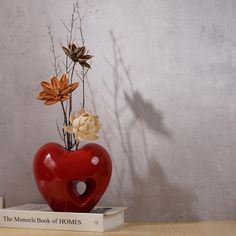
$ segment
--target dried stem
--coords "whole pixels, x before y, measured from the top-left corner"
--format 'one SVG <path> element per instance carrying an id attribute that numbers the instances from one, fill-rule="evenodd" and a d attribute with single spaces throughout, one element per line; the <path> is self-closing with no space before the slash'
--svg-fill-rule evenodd
<path id="1" fill-rule="evenodd" d="M 87 68 L 86 72 L 83 66 L 82 73 L 82 79 L 81 77 L 82 83 L 82 97 L 83 95 L 82 105 L 83 109 L 85 106 L 85 82 L 86 76 L 89 70 L 89 68 Z"/>
<path id="2" fill-rule="evenodd" d="M 85 40 L 82 27 L 82 23 L 83 17 L 81 16 L 79 2 L 80 1 L 76 0 L 75 4 L 73 6 L 70 23 L 69 24 L 63 23 L 64 27 L 67 32 L 67 45 L 71 45 L 75 38 L 75 34 L 79 35 L 81 42 L 82 46 L 86 45 L 85 44 Z M 82 68 L 79 74 L 76 70 L 76 62 L 70 61 L 70 57 L 67 55 L 62 65 L 64 66 L 66 73 L 69 77 L 69 83 L 72 84 L 74 75 L 78 75 L 77 76 L 82 82 L 82 107 L 85 108 L 85 86 L 86 76 L 88 72 L 89 68 L 82 67 Z M 57 128 L 60 136 L 64 142 L 67 149 L 70 150 L 75 147 L 78 150 L 79 142 L 75 138 L 74 134 L 70 134 L 62 129 L 61 133 L 57 123 Z M 71 125 L 70 121 L 70 117 L 72 113 L 72 104 L 73 106 L 72 92 L 69 96 L 69 100 L 65 102 L 61 102 L 62 109 L 63 111 L 64 123 L 65 126 Z M 48 31 L 51 41 L 51 50 L 53 54 L 54 62 L 54 68 L 56 76 L 57 76 L 61 73 L 61 69 L 58 63 L 58 57 L 55 52 L 54 41 L 51 32 L 50 26 L 48 26 Z"/>
<path id="3" fill-rule="evenodd" d="M 69 117 L 70 117 L 72 110 L 72 94 L 70 94 L 69 101 Z M 76 63 L 74 62 L 71 73 L 70 81 L 71 85 L 73 81 L 73 77 Z"/>
<path id="4" fill-rule="evenodd" d="M 63 22 L 63 24 L 65 28 L 68 32 L 69 34 L 69 38 L 67 38 L 67 43 L 68 45 L 72 43 L 73 34 L 74 26 L 75 22 L 77 18 L 75 18 L 76 5 L 73 5 L 73 8 L 71 18 L 70 27 L 67 26 L 65 22 Z M 65 65 L 66 73 L 70 72 L 69 71 L 68 72 L 70 65 L 68 65 L 68 59 L 69 59 L 67 55 L 66 56 L 66 61 Z"/>
<path id="5" fill-rule="evenodd" d="M 48 32 L 50 39 L 51 43 L 51 47 L 50 49 L 53 55 L 54 62 L 53 65 L 56 77 L 58 77 L 59 73 L 61 73 L 61 70 L 60 65 L 57 61 L 57 59 L 60 57 L 56 55 L 55 49 L 54 40 L 53 36 L 51 32 L 51 25 L 47 26 L 48 30 Z M 64 142 L 65 147 L 69 147 L 68 146 L 66 142 L 66 138 L 65 140 L 66 135 L 64 129 L 62 129 L 63 135 L 63 137 L 58 126 L 58 124 L 56 121 L 57 128 L 59 135 Z M 63 102 L 61 102 L 62 107 L 63 111 L 64 119 L 64 124 L 67 125 L 67 119 L 66 112 L 64 108 Z M 68 135 L 67 136 L 68 138 Z"/>
<path id="6" fill-rule="evenodd" d="M 79 142 L 77 142 L 76 145 L 76 150 L 78 150 L 79 144 Z"/>
<path id="7" fill-rule="evenodd" d="M 78 27 L 80 34 L 81 41 L 83 46 L 85 45 L 85 41 L 82 28 L 82 21 L 83 17 L 81 17 L 80 10 L 80 8 L 78 2 L 76 2 L 76 12 L 78 16 L 79 23 L 79 27 Z"/>
<path id="8" fill-rule="evenodd" d="M 76 15 L 75 17 L 77 6 L 77 1 L 76 4 L 73 5 L 73 8 L 71 17 L 70 26 L 68 27 L 64 21 L 63 24 L 65 28 L 68 32 L 69 36 L 67 38 L 67 43 L 68 45 L 72 43 L 73 37 L 74 26 L 77 19 Z M 66 115 L 66 122 L 69 126 L 70 124 L 69 117 L 70 117 L 72 110 L 72 94 L 70 94 L 69 99 L 69 104 L 67 101 L 65 109 L 63 105 L 64 118 Z M 66 55 L 65 63 L 64 64 L 66 72 L 68 75 L 71 71 L 70 78 L 70 83 L 74 82 L 73 81 L 73 76 L 75 68 L 75 61 L 73 64 L 72 69 L 70 69 L 72 62 L 69 63 L 69 57 Z M 68 133 L 66 133 L 67 135 L 67 147 L 70 151 L 72 149 L 75 144 L 72 143 L 73 139 L 73 135 Z M 67 115 L 68 113 L 68 117 L 67 119 Z"/>
<path id="9" fill-rule="evenodd" d="M 60 137 L 66 146 L 65 136 L 65 132 L 63 128 L 62 130 L 63 134 L 62 136 L 57 120 L 56 122 L 57 130 L 59 134 Z"/>
<path id="10" fill-rule="evenodd" d="M 54 59 L 53 66 L 55 71 L 55 75 L 58 76 L 59 74 L 58 68 L 60 71 L 60 67 L 57 61 L 57 58 L 58 60 L 59 56 L 57 56 L 55 51 L 54 40 L 53 36 L 51 32 L 51 26 L 49 26 L 51 25 L 47 26 L 48 30 L 49 38 L 50 36 L 51 45 L 50 49 L 53 55 L 53 61 Z"/>
<path id="11" fill-rule="evenodd" d="M 79 31 L 82 44 L 83 47 L 85 45 L 85 41 L 82 27 L 82 21 L 83 17 L 81 16 L 79 2 L 77 1 L 75 5 L 76 7 L 76 12 L 78 17 L 79 25 L 78 27 Z M 89 68 L 87 68 L 86 72 L 85 70 L 83 66 L 82 71 L 82 77 L 83 78 L 79 77 L 82 81 L 82 106 L 84 109 L 85 105 L 85 77 L 87 73 Z"/>
<path id="12" fill-rule="evenodd" d="M 64 125 L 68 126 L 66 125 L 68 124 L 66 112 L 64 105 L 64 104 L 61 100 L 61 104 L 64 116 Z M 65 146 L 68 150 L 69 148 L 70 138 L 68 133 L 66 133 L 67 141 L 65 139 L 64 143 L 65 141 Z M 65 138 L 65 132 L 63 128 L 63 134 Z"/>
<path id="13" fill-rule="evenodd" d="M 78 72 L 78 71 L 75 70 L 75 72 L 78 77 L 81 81 L 82 83 L 83 81 L 83 80 L 81 76 Z"/>
<path id="14" fill-rule="evenodd" d="M 68 44 L 70 44 L 72 41 L 73 31 L 75 20 L 76 22 L 75 15 L 76 5 L 73 5 L 73 8 L 72 13 L 70 26 L 69 35 L 69 40 Z"/>
<path id="15" fill-rule="evenodd" d="M 82 97 L 83 95 L 82 106 L 84 109 L 85 105 L 85 75 L 84 68 L 83 66 L 82 73 L 82 92 L 83 90 Z"/>

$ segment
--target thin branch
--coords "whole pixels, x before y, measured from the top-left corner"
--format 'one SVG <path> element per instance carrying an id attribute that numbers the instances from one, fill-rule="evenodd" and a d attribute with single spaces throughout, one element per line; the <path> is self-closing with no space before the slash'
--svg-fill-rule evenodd
<path id="1" fill-rule="evenodd" d="M 53 59 L 54 59 L 53 65 L 55 72 L 56 77 L 58 77 L 59 73 L 58 68 L 59 63 L 58 65 L 57 58 L 58 60 L 59 56 L 57 56 L 55 51 L 54 40 L 53 36 L 51 32 L 51 26 L 49 26 L 51 25 L 47 26 L 48 30 L 49 38 L 50 36 L 51 45 L 50 49 L 53 55 Z"/>
<path id="2" fill-rule="evenodd" d="M 62 72 L 60 64 L 58 64 L 57 67 L 59 71 L 59 74 L 62 74 Z"/>
<path id="3" fill-rule="evenodd" d="M 69 97 L 69 117 L 70 117 L 72 110 L 72 92 Z M 72 84 L 73 80 L 73 77 L 76 63 L 74 62 L 71 73 L 70 83 Z"/>
<path id="4" fill-rule="evenodd" d="M 87 68 L 84 74 L 84 76 L 85 78 L 89 70 L 89 68 Z M 92 61 L 91 60 L 89 65 L 91 66 Z"/>
<path id="5" fill-rule="evenodd" d="M 82 83 L 83 81 L 83 80 L 79 73 L 77 73 L 79 72 L 75 70 L 75 72 L 78 77 L 81 81 Z"/>
<path id="6" fill-rule="evenodd" d="M 70 23 L 66 24 L 65 22 L 62 22 L 64 26 L 67 33 L 67 46 L 68 46 L 74 42 L 75 38 L 75 33 L 78 34 L 78 32 L 83 46 L 85 45 L 85 41 L 82 27 L 82 23 L 83 17 L 81 16 L 79 2 L 80 1 L 76 0 L 75 4 L 73 6 Z M 87 74 L 89 70 L 89 68 L 84 68 L 84 66 L 81 70 L 81 74 L 77 72 L 75 68 L 76 64 L 75 62 L 71 61 L 70 60 L 68 56 L 66 54 L 66 57 L 62 65 L 65 67 L 65 71 L 69 76 L 69 80 L 71 84 L 73 81 L 73 75 L 74 77 L 75 73 L 82 82 L 82 87 L 83 91 L 82 98 L 83 99 L 82 104 L 83 109 L 85 106 L 85 83 Z M 72 94 L 70 94 L 69 99 L 66 103 L 66 106 L 64 106 L 64 103 L 61 103 L 63 111 L 64 117 L 64 124 L 67 125 L 71 125 L 69 119 L 70 116 L 72 112 Z M 67 145 L 67 149 L 71 150 L 74 146 L 77 150 L 79 144 L 80 143 L 75 140 L 75 135 L 66 133 L 65 137 Z M 60 67 L 56 67 L 57 71 L 61 71 Z M 58 59 L 56 58 L 56 54 L 55 53 L 55 59 Z M 52 45 L 52 51 L 54 47 Z"/>
<path id="7" fill-rule="evenodd" d="M 83 46 L 85 45 L 85 41 L 82 28 L 82 23 L 83 17 L 81 17 L 80 8 L 78 1 L 76 3 L 76 12 L 78 16 L 79 22 L 79 27 L 78 27 L 80 34 L 81 41 Z"/>
<path id="8" fill-rule="evenodd" d="M 74 24 L 76 20 L 75 17 L 75 13 L 76 7 L 77 6 L 73 5 L 72 15 L 71 18 L 70 29 L 69 40 L 69 44 L 72 43 L 73 32 Z"/>
<path id="9" fill-rule="evenodd" d="M 67 125 L 68 124 L 66 112 L 63 102 L 61 100 L 61 104 L 64 116 L 64 125 Z M 68 133 L 66 133 L 67 141 L 65 141 L 65 147 L 70 150 L 70 144 L 69 146 L 70 142 L 70 137 Z M 63 132 L 64 134 L 64 129 Z"/>
<path id="10" fill-rule="evenodd" d="M 63 22 L 62 21 L 63 25 L 68 32 L 71 33 L 71 31 L 68 27 L 64 21 Z"/>
<path id="11" fill-rule="evenodd" d="M 66 69 L 66 73 L 69 74 L 71 69 L 72 68 L 70 68 L 73 62 L 72 60 L 69 64 L 69 66 L 67 61 L 65 64 L 64 60 L 62 63 L 63 65 Z M 68 56 L 66 56 L 66 60 L 68 60 Z"/>
<path id="12" fill-rule="evenodd" d="M 85 75 L 84 68 L 83 66 L 82 73 L 82 92 L 83 90 L 82 97 L 83 95 L 82 106 L 84 109 L 85 105 Z"/>
<path id="13" fill-rule="evenodd" d="M 89 70 L 89 68 L 86 69 L 86 72 L 83 66 L 82 73 L 82 85 L 83 91 L 82 89 L 83 93 L 82 94 L 83 98 L 82 106 L 84 109 L 85 105 L 85 82 L 86 76 Z M 91 66 L 91 61 L 90 64 Z"/>
<path id="14" fill-rule="evenodd" d="M 56 122 L 57 130 L 59 134 L 59 135 L 63 142 L 64 141 L 65 143 L 65 137 L 62 137 L 65 135 L 62 136 L 58 123 L 57 119 Z"/>
<path id="15" fill-rule="evenodd" d="M 66 30 L 68 31 L 69 35 L 69 37 L 67 34 L 67 45 L 71 44 L 72 42 L 73 35 L 74 25 L 77 19 L 76 17 L 75 19 L 75 15 L 76 5 L 73 5 L 72 16 L 71 14 L 70 28 L 67 26 L 65 22 L 62 22 Z M 69 74 L 69 69 L 70 65 L 68 65 L 68 57 L 66 54 L 66 63 L 64 63 L 65 69 L 67 74 L 68 72 Z"/>

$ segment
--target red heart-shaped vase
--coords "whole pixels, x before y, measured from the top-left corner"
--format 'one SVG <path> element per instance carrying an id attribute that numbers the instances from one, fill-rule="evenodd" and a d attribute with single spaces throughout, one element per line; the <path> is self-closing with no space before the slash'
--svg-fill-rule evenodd
<path id="1" fill-rule="evenodd" d="M 56 143 L 47 143 L 40 148 L 37 152 L 34 159 L 34 175 L 36 183 L 40 192 L 52 210 L 56 211 L 71 212 L 88 212 L 95 206 L 102 196 L 106 189 L 109 183 L 112 171 L 112 166 L 111 159 L 107 151 L 102 146 L 93 143 L 87 144 L 79 149 L 74 151 L 69 151 L 62 146 Z M 82 181 L 86 186 L 85 191 L 81 194 L 79 194 L 76 188 L 78 182 Z"/>

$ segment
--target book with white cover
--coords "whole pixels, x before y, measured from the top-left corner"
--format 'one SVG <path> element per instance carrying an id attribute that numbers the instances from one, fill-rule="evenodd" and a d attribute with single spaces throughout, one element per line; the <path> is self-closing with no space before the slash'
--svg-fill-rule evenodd
<path id="1" fill-rule="evenodd" d="M 49 208 L 47 204 L 26 204 L 20 206 L 0 209 L 0 227 L 17 228 L 47 229 L 62 230 L 87 231 L 102 232 L 110 230 L 124 223 L 124 213 L 125 207 L 106 207 L 102 206 L 96 207 L 89 213 L 83 213 L 61 212 L 54 212 Z"/>

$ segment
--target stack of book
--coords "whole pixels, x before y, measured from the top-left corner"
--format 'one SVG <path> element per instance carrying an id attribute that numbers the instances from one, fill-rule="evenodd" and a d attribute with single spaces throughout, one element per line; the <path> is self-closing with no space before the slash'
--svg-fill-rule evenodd
<path id="1" fill-rule="evenodd" d="M 51 211 L 47 204 L 27 204 L 19 206 L 8 208 L 3 208 L 3 200 L 4 199 L 0 198 L 0 218 L 0 227 L 17 228 L 45 229 L 63 230 L 86 231 L 102 232 L 110 230 L 124 223 L 124 213 L 125 207 L 115 207 L 99 206 L 94 208 L 91 212 L 87 213 L 56 212 Z"/>

